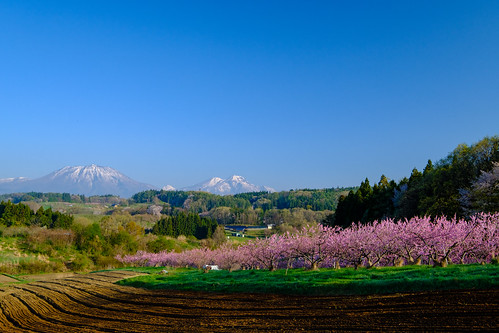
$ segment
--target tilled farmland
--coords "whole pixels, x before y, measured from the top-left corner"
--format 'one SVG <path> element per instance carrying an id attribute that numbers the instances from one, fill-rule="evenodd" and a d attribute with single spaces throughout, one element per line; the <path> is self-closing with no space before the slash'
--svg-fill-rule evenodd
<path id="1" fill-rule="evenodd" d="M 445 291 L 373 296 L 340 296 L 315 297 L 251 294 L 251 290 L 244 290 L 239 294 L 226 294 L 174 291 L 153 291 L 115 285 L 116 281 L 137 275 L 137 273 L 124 271 L 115 271 L 80 275 L 59 279 L 0 287 L 0 332 L 226 332 L 249 331 L 399 331 L 487 331 L 499 329 L 499 290 L 477 291 Z"/>

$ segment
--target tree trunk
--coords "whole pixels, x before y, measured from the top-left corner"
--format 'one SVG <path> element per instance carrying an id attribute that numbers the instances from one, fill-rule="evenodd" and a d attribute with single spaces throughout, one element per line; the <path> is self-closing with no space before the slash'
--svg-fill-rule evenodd
<path id="1" fill-rule="evenodd" d="M 446 267 L 448 266 L 448 262 L 447 259 L 443 259 L 445 260 L 437 261 L 439 260 L 434 260 L 434 262 L 433 266 L 436 267 Z"/>
<path id="2" fill-rule="evenodd" d="M 401 258 L 399 258 L 393 261 L 395 262 L 393 263 L 394 267 L 402 267 L 404 264 L 404 260 Z"/>
<path id="3" fill-rule="evenodd" d="M 421 258 L 418 258 L 418 259 L 414 261 L 413 259 L 408 261 L 407 264 L 408 265 L 421 265 Z"/>

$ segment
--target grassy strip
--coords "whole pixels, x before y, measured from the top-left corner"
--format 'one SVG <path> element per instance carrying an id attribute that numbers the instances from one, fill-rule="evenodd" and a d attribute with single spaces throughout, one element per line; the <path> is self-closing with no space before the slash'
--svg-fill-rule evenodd
<path id="1" fill-rule="evenodd" d="M 230 273 L 226 271 L 211 271 L 205 274 L 202 270 L 188 269 L 174 269 L 166 268 L 169 274 L 163 275 L 157 274 L 154 270 L 148 275 L 121 280 L 118 284 L 150 289 L 191 290 L 216 292 L 239 293 L 243 292 L 260 293 L 272 293 L 302 295 L 353 295 L 382 294 L 436 290 L 467 289 L 490 289 L 499 288 L 499 265 L 457 265 L 444 268 L 436 268 L 429 266 L 386 267 L 374 269 L 360 269 L 346 268 L 338 270 L 324 269 L 317 271 L 310 271 L 299 269 L 289 270 L 287 276 L 284 269 L 272 272 L 260 270 L 238 271 Z"/>
<path id="2" fill-rule="evenodd" d="M 20 278 L 20 277 L 4 273 L 0 273 L 0 277 L 3 276 L 5 276 L 14 280 L 16 280 L 15 281 L 3 283 L 0 282 L 0 287 L 5 287 L 14 284 L 24 284 L 29 282 Z"/>
<path id="3" fill-rule="evenodd" d="M 0 275 L 2 275 L 18 281 L 23 282 L 24 280 L 19 277 L 5 273 L 0 273 Z"/>
<path id="4" fill-rule="evenodd" d="M 106 272 L 111 271 L 130 271 L 149 274 L 160 274 L 162 270 L 166 270 L 169 272 L 175 271 L 175 269 L 170 269 L 163 267 L 123 267 L 121 268 L 105 269 L 101 270 L 91 271 L 90 273 Z"/>

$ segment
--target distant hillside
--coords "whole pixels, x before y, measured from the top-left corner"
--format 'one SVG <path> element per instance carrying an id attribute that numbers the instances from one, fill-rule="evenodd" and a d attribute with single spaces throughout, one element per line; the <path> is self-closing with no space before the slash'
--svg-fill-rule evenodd
<path id="1" fill-rule="evenodd" d="M 77 203 L 96 203 L 112 205 L 113 204 L 122 204 L 127 202 L 127 199 L 121 198 L 118 196 L 112 195 L 89 196 L 64 193 L 56 193 L 28 192 L 26 193 L 18 193 L 0 194 L 0 201 L 10 201 L 14 203 L 26 202 L 30 201 L 37 202 L 54 202 Z"/>
<path id="2" fill-rule="evenodd" d="M 151 190 L 138 193 L 131 198 L 137 203 L 166 203 L 171 207 L 184 209 L 192 212 L 201 213 L 210 211 L 217 208 L 224 207 L 241 210 L 252 209 L 260 209 L 264 211 L 275 209 L 289 209 L 300 208 L 315 211 L 335 210 L 339 196 L 346 193 L 356 188 L 350 187 L 349 188 L 313 189 L 296 190 L 277 192 L 254 192 L 223 196 L 199 191 L 161 191 Z"/>
<path id="3" fill-rule="evenodd" d="M 350 188 L 338 188 L 311 190 L 309 189 L 278 192 L 271 193 L 267 192 L 255 192 L 232 195 L 217 195 L 206 192 L 194 191 L 146 191 L 135 194 L 131 200 L 137 203 L 152 203 L 163 206 L 163 212 L 172 215 L 185 211 L 216 219 L 219 224 L 235 224 L 256 225 L 263 224 L 286 225 L 294 227 L 322 221 L 335 210 L 339 197 L 351 190 L 357 190 L 351 186 Z"/>
<path id="4" fill-rule="evenodd" d="M 0 194 L 4 193 L 25 192 L 50 192 L 80 194 L 88 196 L 112 194 L 127 198 L 138 192 L 151 189 L 156 189 L 154 186 L 138 182 L 109 167 L 105 167 L 94 165 L 88 166 L 68 166 L 37 179 L 18 178 L 0 179 Z"/>

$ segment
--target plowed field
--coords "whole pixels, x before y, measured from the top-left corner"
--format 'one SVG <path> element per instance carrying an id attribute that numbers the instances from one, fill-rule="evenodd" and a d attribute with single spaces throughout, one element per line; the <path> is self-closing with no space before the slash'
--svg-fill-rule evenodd
<path id="1" fill-rule="evenodd" d="M 73 276 L 62 279 L 33 282 L 29 284 L 0 287 L 0 332 L 181 332 L 298 331 L 450 331 L 499 330 L 499 290 L 479 291 L 455 291 L 400 294 L 385 296 L 369 296 L 305 297 L 241 293 L 236 295 L 175 291 L 151 291 L 114 285 L 115 281 L 138 274 L 132 272 L 117 271 Z"/>

